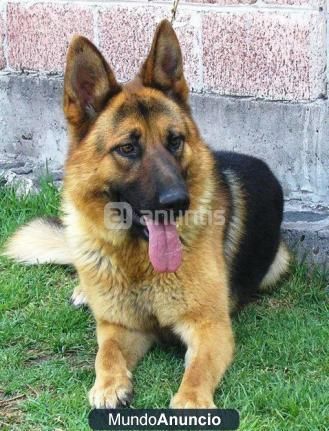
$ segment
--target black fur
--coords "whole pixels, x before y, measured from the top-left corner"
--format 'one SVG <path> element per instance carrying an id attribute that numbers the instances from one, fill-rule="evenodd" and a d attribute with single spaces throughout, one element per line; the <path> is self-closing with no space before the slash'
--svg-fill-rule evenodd
<path id="1" fill-rule="evenodd" d="M 237 252 L 233 259 L 231 268 L 231 286 L 233 297 L 237 298 L 240 304 L 248 302 L 254 298 L 261 283 L 275 257 L 280 241 L 280 229 L 283 213 L 283 192 L 280 184 L 265 162 L 253 157 L 236 153 L 226 152 L 214 152 L 219 179 L 227 187 L 231 200 L 231 217 L 234 211 L 235 207 L 232 191 L 230 190 L 227 171 L 233 171 L 243 191 L 245 198 L 244 205 L 246 209 L 245 220 L 243 228 L 243 235 Z"/>
<path id="2" fill-rule="evenodd" d="M 131 116 L 140 116 L 147 120 L 153 115 L 162 115 L 173 116 L 172 111 L 163 103 L 154 98 L 144 99 L 139 98 L 139 99 L 136 98 L 129 101 L 123 102 L 121 106 L 117 108 L 113 121 L 112 126 L 115 127 L 120 127 L 120 123 L 126 119 Z"/>

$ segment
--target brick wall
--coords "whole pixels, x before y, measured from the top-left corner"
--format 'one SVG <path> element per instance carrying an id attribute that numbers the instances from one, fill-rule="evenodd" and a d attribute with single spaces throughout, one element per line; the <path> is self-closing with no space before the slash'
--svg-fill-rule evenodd
<path id="1" fill-rule="evenodd" d="M 321 0 L 192 0 L 185 2 L 181 0 L 175 25 L 184 53 L 186 74 L 193 91 L 236 96 L 252 96 L 269 100 L 310 101 L 326 96 L 326 2 Z M 127 2 L 97 1 L 80 2 L 72 1 L 2 1 L 0 8 L 0 70 L 5 71 L 36 71 L 55 74 L 63 72 L 66 48 L 73 33 L 81 33 L 93 40 L 104 52 L 121 80 L 128 80 L 137 71 L 148 49 L 155 26 L 164 17 L 170 17 L 171 1 Z"/>

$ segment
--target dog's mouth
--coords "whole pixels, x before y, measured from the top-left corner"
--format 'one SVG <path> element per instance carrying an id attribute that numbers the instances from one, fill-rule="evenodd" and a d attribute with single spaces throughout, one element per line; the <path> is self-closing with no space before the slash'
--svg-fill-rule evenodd
<path id="1" fill-rule="evenodd" d="M 176 225 L 175 220 L 175 216 L 170 217 L 170 213 L 167 217 L 163 213 L 158 217 L 156 216 L 156 212 L 141 211 L 129 204 L 131 208 L 131 216 L 132 222 L 131 231 L 137 235 L 148 241 L 149 247 L 149 257 L 154 270 L 161 273 L 166 272 L 176 272 L 182 263 L 182 245 Z"/>
<path id="2" fill-rule="evenodd" d="M 145 240 L 145 241 L 149 241 L 149 237 L 150 237 L 148 228 L 146 224 L 145 220 L 143 216 L 139 211 L 132 208 L 132 213 L 131 211 L 132 217 L 132 223 L 131 230 L 133 234 Z"/>
<path id="3" fill-rule="evenodd" d="M 140 211 L 137 210 L 132 207 L 132 229 L 135 234 L 148 241 L 149 239 L 149 232 L 144 218 Z"/>

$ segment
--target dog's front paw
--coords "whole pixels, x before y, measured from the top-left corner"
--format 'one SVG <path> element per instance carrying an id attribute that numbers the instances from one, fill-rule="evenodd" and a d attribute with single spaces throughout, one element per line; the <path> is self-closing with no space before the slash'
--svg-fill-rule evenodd
<path id="1" fill-rule="evenodd" d="M 178 392 L 172 399 L 170 405 L 171 408 L 180 409 L 212 409 L 216 407 L 211 396 L 206 396 L 203 394 L 198 392 L 194 392 Z"/>
<path id="2" fill-rule="evenodd" d="M 70 303 L 76 308 L 79 308 L 88 305 L 87 298 L 84 292 L 81 288 L 80 286 L 76 286 L 74 290 L 70 299 Z"/>
<path id="3" fill-rule="evenodd" d="M 131 380 L 131 375 L 128 371 L 127 376 L 115 376 L 102 381 L 96 381 L 93 387 L 89 393 L 89 401 L 91 406 L 98 409 L 103 408 L 115 408 L 125 406 L 129 406 L 132 400 L 133 392 L 133 386 Z"/>

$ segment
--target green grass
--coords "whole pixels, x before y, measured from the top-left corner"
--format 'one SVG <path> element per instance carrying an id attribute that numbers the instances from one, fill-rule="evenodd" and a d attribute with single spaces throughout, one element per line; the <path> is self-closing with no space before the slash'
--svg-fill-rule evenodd
<path id="1" fill-rule="evenodd" d="M 74 310 L 67 301 L 77 281 L 73 269 L 48 265 L 40 267 L 25 267 L 0 257 L 0 430 L 88 430 L 87 417 L 88 412 L 87 393 L 93 382 L 93 365 L 96 349 L 93 318 L 87 310 Z M 244 309 L 234 320 L 237 348 L 235 360 L 216 394 L 217 406 L 238 409 L 241 416 L 241 430 L 312 430 L 326 430 L 329 425 L 329 389 L 328 278 L 317 271 L 311 271 L 304 266 L 294 265 L 290 278 L 284 282 L 279 290 Z M 134 373 L 135 391 L 134 407 L 167 407 L 172 394 L 176 391 L 183 372 L 183 354 L 173 348 L 164 349 L 156 347 L 145 358 Z M 59 201 L 58 193 L 52 185 L 44 181 L 41 194 L 18 199 L 12 190 L 0 188 L 0 214 L 1 244 L 18 225 L 34 216 L 43 214 L 56 215 Z"/>

